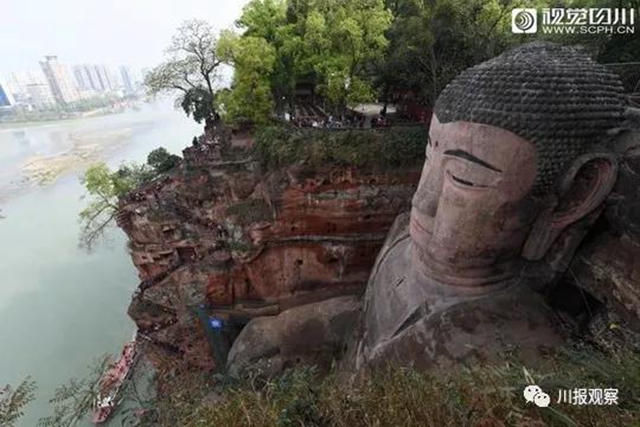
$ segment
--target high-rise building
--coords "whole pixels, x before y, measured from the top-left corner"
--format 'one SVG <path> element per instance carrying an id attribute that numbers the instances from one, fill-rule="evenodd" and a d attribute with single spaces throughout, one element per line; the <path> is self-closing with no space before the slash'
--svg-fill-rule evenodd
<path id="1" fill-rule="evenodd" d="M 55 106 L 56 102 L 48 84 L 40 83 L 32 83 L 25 85 L 25 87 L 28 103 L 32 106 L 37 109 L 46 109 Z"/>
<path id="2" fill-rule="evenodd" d="M 116 73 L 109 67 L 105 65 L 89 64 L 83 64 L 74 66 L 74 75 L 77 86 L 80 91 L 93 91 L 101 93 L 109 92 L 113 92 L 123 87 L 123 83 L 120 80 L 120 73 Z"/>
<path id="3" fill-rule="evenodd" d="M 117 85 L 113 74 L 106 65 L 94 65 L 94 68 L 103 91 L 108 92 L 117 90 Z"/>
<path id="4" fill-rule="evenodd" d="M 83 89 L 91 89 L 97 92 L 104 92 L 104 88 L 98 76 L 95 65 L 83 64 L 75 67 L 76 78 L 80 85 L 80 81 L 77 77 L 78 73 L 84 84 L 79 86 Z"/>
<path id="5" fill-rule="evenodd" d="M 35 70 L 29 70 L 15 71 L 8 74 L 4 80 L 6 83 L 5 90 L 8 90 L 14 97 L 17 102 L 19 97 L 26 96 L 26 90 L 25 85 L 33 83 L 46 83 L 46 80 L 40 68 Z"/>
<path id="6" fill-rule="evenodd" d="M 119 69 L 123 87 L 126 93 L 133 93 L 134 91 L 134 86 L 133 81 L 130 70 L 127 66 L 121 66 Z"/>
<path id="7" fill-rule="evenodd" d="M 91 65 L 84 64 L 74 66 L 74 74 L 78 90 L 80 97 L 84 99 L 93 97 L 98 93 L 103 92 L 103 88 L 99 83 L 99 79 L 93 66 Z"/>
<path id="8" fill-rule="evenodd" d="M 11 107 L 15 104 L 15 102 L 12 95 L 9 90 L 8 90 L 6 85 L 1 82 L 0 83 L 0 108 L 4 108 Z"/>
<path id="9" fill-rule="evenodd" d="M 54 98 L 58 104 L 63 105 L 77 101 L 79 99 L 79 95 L 66 67 L 58 62 L 57 56 L 45 56 L 44 60 L 39 63 L 46 78 Z"/>
<path id="10" fill-rule="evenodd" d="M 101 92 L 104 90 L 100 83 L 98 75 L 94 66 L 90 65 L 84 65 L 85 74 L 87 77 L 91 87 L 94 91 Z"/>
<path id="11" fill-rule="evenodd" d="M 93 89 L 89 76 L 85 69 L 83 65 L 75 65 L 74 68 L 74 74 L 78 89 L 83 90 Z"/>

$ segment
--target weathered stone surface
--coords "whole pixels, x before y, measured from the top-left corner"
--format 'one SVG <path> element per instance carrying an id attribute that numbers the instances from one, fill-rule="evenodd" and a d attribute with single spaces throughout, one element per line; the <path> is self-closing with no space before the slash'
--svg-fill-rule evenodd
<path id="1" fill-rule="evenodd" d="M 517 349 L 520 356 L 530 361 L 534 360 L 562 341 L 553 322 L 553 315 L 541 297 L 522 282 L 512 281 L 491 286 L 465 288 L 427 280 L 413 267 L 412 242 L 407 230 L 408 215 L 401 215 L 393 226 L 374 268 L 365 299 L 364 332 L 358 351 L 357 365 L 361 368 L 380 367 L 390 363 L 415 366 L 424 369 L 461 363 L 497 361 L 505 354 Z"/>
<path id="2" fill-rule="evenodd" d="M 449 366 L 499 362 L 509 355 L 515 355 L 530 364 L 539 363 L 544 355 L 550 354 L 562 341 L 552 322 L 553 314 L 541 297 L 525 286 L 514 285 L 506 289 L 475 297 L 459 297 L 445 307 L 431 308 L 425 306 L 425 312 L 410 317 L 386 340 L 371 348 L 360 349 L 366 356 L 358 361 L 360 368 L 379 368 L 391 364 L 415 367 L 422 370 Z"/>
<path id="3" fill-rule="evenodd" d="M 122 204 L 117 220 L 130 238 L 129 249 L 142 281 L 128 312 L 148 338 L 149 352 L 157 348 L 159 364 L 170 360 L 169 354 L 201 367 L 213 367 L 211 343 L 207 344 L 207 316 L 250 318 L 259 315 L 274 314 L 292 307 L 341 296 L 361 294 L 376 255 L 395 216 L 408 208 L 419 174 L 418 168 L 377 172 L 327 166 L 310 172 L 299 164 L 273 172 L 261 172 L 252 161 L 213 162 L 208 157 L 202 165 L 184 164 L 168 176 L 137 191 Z M 196 157 L 198 150 L 189 150 Z"/>
<path id="4" fill-rule="evenodd" d="M 425 368 L 462 362 L 495 360 L 512 347 L 527 359 L 561 342 L 551 309 L 528 286 L 531 277 L 545 278 L 539 289 L 550 286 L 565 272 L 576 250 L 601 211 L 615 183 L 619 161 L 612 147 L 596 147 L 596 143 L 607 140 L 622 126 L 624 106 L 619 79 L 576 49 L 548 43 L 532 43 L 518 47 L 462 73 L 447 86 L 437 100 L 431 123 L 422 176 L 412 202 L 411 214 L 397 219 L 373 268 L 366 292 L 362 338 L 358 346 L 357 359 L 360 366 L 377 366 L 394 362 Z M 592 84 L 599 84 L 603 99 L 592 97 Z M 567 77 L 580 75 L 580 83 L 567 84 Z"/>
<path id="5" fill-rule="evenodd" d="M 580 251 L 572 262 L 571 269 L 573 276 L 567 278 L 605 304 L 608 309 L 615 312 L 626 321 L 627 325 L 640 332 L 640 245 L 627 236 L 619 237 L 606 233 L 597 237 Z"/>
<path id="6" fill-rule="evenodd" d="M 229 372 L 237 375 L 253 367 L 259 366 L 270 374 L 276 373 L 284 368 L 301 364 L 325 364 L 341 356 L 353 331 L 360 312 L 360 300 L 354 296 L 345 296 L 300 306 L 286 310 L 276 316 L 262 317 L 257 318 L 248 323 L 234 343 L 229 354 L 228 364 Z"/>
<path id="7" fill-rule="evenodd" d="M 617 150 L 621 155 L 620 165 L 617 182 L 612 195 L 610 204 L 605 213 L 613 229 L 617 234 L 626 235 L 635 241 L 640 242 L 640 125 L 640 110 L 634 109 L 635 113 L 639 118 L 634 128 L 619 138 Z"/>
<path id="8" fill-rule="evenodd" d="M 595 233 L 586 245 L 580 249 L 571 264 L 571 273 L 565 279 L 595 297 L 613 317 L 619 318 L 624 325 L 616 325 L 630 328 L 640 333 L 640 110 L 632 110 L 629 114 L 637 119 L 635 123 L 631 122 L 631 129 L 620 136 L 616 141 L 616 151 L 620 153 L 620 164 L 617 181 L 604 214 L 608 221 L 609 228 Z"/>

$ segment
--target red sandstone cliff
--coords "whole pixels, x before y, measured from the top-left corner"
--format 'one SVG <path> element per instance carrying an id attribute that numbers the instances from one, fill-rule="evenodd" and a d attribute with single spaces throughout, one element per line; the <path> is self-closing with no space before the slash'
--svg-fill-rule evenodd
<path id="1" fill-rule="evenodd" d="M 362 291 L 378 251 L 397 213 L 408 209 L 421 171 L 418 167 L 373 172 L 351 167 L 324 166 L 311 172 L 302 164 L 265 172 L 247 154 L 223 162 L 218 147 L 203 144 L 185 150 L 185 162 L 169 174 L 130 195 L 122 204 L 117 218 L 118 224 L 129 236 L 131 256 L 142 280 L 128 311 L 147 344 L 147 353 L 156 366 L 166 368 L 182 361 L 207 370 L 215 366 L 216 348 L 220 344 L 208 329 L 207 320 L 210 316 L 230 320 L 278 313 L 284 309 L 341 295 L 356 294 Z M 222 339 L 233 340 L 233 334 Z"/>

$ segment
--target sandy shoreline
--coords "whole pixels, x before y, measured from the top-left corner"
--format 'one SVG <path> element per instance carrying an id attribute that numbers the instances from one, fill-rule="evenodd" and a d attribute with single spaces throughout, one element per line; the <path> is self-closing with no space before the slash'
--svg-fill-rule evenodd
<path id="1" fill-rule="evenodd" d="M 70 134 L 69 140 L 73 142 L 72 148 L 60 154 L 52 156 L 32 156 L 26 160 L 22 168 L 24 179 L 28 184 L 36 184 L 41 186 L 53 184 L 59 177 L 69 172 L 81 170 L 103 158 L 105 153 L 109 151 L 114 151 L 122 147 L 133 134 L 133 128 L 125 128 L 114 131 Z"/>

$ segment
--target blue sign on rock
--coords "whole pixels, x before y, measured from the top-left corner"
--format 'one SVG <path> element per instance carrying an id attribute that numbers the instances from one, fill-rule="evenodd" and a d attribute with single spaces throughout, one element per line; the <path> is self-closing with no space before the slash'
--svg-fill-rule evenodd
<path id="1" fill-rule="evenodd" d="M 210 317 L 209 321 L 210 325 L 213 329 L 222 329 L 223 325 L 223 323 L 222 319 L 215 317 Z"/>

